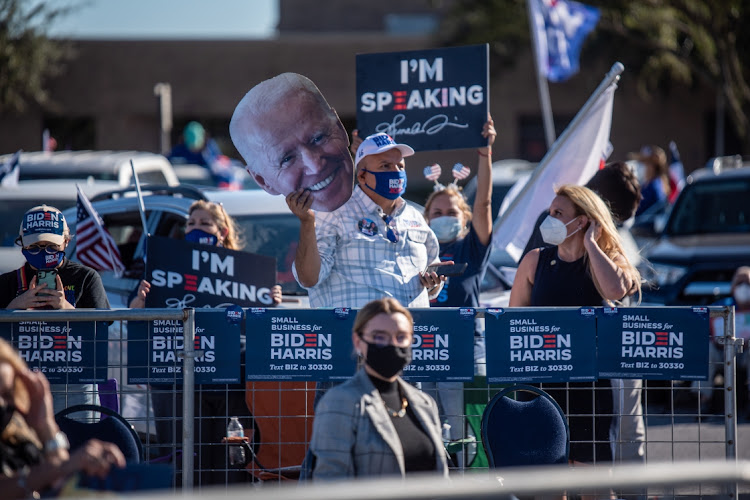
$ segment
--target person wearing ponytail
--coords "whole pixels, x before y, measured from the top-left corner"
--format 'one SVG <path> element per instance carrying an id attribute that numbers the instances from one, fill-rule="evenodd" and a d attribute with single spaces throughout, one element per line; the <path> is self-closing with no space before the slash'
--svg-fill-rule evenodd
<path id="1" fill-rule="evenodd" d="M 375 476 L 406 476 L 411 474 L 432 472 L 447 478 L 448 470 L 441 434 L 441 427 L 436 404 L 432 398 L 404 381 L 400 376 L 404 368 L 411 360 L 411 346 L 413 338 L 413 320 L 409 311 L 394 298 L 382 298 L 368 303 L 360 309 L 355 319 L 352 336 L 354 349 L 358 356 L 360 368 L 352 378 L 326 392 L 316 408 L 310 450 L 312 458 L 312 480 Z"/>

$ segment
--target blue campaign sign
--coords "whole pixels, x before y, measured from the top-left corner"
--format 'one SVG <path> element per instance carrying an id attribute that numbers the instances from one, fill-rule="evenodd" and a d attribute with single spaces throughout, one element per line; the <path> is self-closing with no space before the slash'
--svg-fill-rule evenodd
<path id="1" fill-rule="evenodd" d="M 474 373 L 473 342 L 475 310 L 471 308 L 449 309 L 434 308 L 430 309 L 410 309 L 414 319 L 414 337 L 412 347 L 412 360 L 403 373 L 403 378 L 411 382 L 424 381 L 472 381 Z"/>
<path id="2" fill-rule="evenodd" d="M 147 322 L 128 322 L 128 384 L 154 383 L 178 384 L 182 383 L 182 359 L 178 355 L 184 348 L 183 322 L 174 320 L 154 320 Z M 213 309 L 196 309 L 195 314 L 195 322 L 196 328 L 194 350 L 203 352 L 195 360 L 195 385 L 236 383 L 240 381 L 241 322 L 237 321 L 237 313 L 234 307 L 225 310 Z"/>
<path id="3" fill-rule="evenodd" d="M 59 322 L 30 321 L 26 322 L 0 324 L 0 336 L 7 340 L 18 350 L 20 355 L 32 369 L 36 369 L 45 374 L 50 383 L 68 384 L 79 383 L 96 383 L 106 381 L 108 360 L 108 324 L 104 322 Z"/>
<path id="4" fill-rule="evenodd" d="M 349 378 L 355 373 L 356 363 L 353 356 L 352 333 L 355 311 L 348 308 L 311 310 L 251 308 L 247 311 L 246 379 L 265 381 L 277 380 L 317 381 L 344 380 Z"/>
<path id="5" fill-rule="evenodd" d="M 205 307 L 222 308 L 232 305 L 238 305 L 243 307 L 271 305 L 273 301 L 270 290 L 276 282 L 276 259 L 240 251 L 160 237 L 150 236 L 147 243 L 146 276 L 152 287 L 146 298 L 146 307 L 161 308 Z"/>
<path id="6" fill-rule="evenodd" d="M 389 134 L 394 140 L 408 144 L 417 151 L 469 148 L 486 146 L 486 140 L 481 134 L 489 109 L 489 50 L 487 44 L 480 45 L 401 52 L 361 54 L 356 56 L 357 125 L 361 138 L 381 131 Z"/>
<path id="7" fill-rule="evenodd" d="M 596 314 L 594 308 L 563 309 L 548 311 L 518 309 L 488 309 L 485 315 L 486 328 L 487 376 L 489 382 L 550 382 L 591 381 L 596 379 Z"/>
<path id="8" fill-rule="evenodd" d="M 603 308 L 598 319 L 599 378 L 630 378 L 664 380 L 707 380 L 709 368 L 709 310 L 705 307 L 665 308 Z"/>

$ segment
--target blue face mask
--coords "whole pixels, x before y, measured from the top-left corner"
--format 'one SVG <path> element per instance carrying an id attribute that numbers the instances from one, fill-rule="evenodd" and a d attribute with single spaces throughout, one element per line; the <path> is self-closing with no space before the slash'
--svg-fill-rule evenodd
<path id="1" fill-rule="evenodd" d="M 373 175 L 376 181 L 375 188 L 368 187 L 377 194 L 389 200 L 394 200 L 400 197 L 405 191 L 407 183 L 407 178 L 405 170 L 382 172 L 373 172 L 365 169 L 364 171 Z"/>
<path id="2" fill-rule="evenodd" d="M 42 251 L 36 254 L 32 254 L 27 249 L 22 249 L 22 253 L 28 262 L 33 268 L 42 270 L 47 269 L 52 269 L 57 267 L 62 263 L 65 256 L 65 251 L 60 251 L 50 254 L 45 251 Z"/>
<path id="3" fill-rule="evenodd" d="M 217 245 L 218 239 L 216 235 L 209 233 L 199 229 L 194 229 L 189 232 L 185 234 L 185 240 L 189 242 L 208 245 L 215 246 Z"/>
<path id="4" fill-rule="evenodd" d="M 431 220 L 429 224 L 440 243 L 454 241 L 458 236 L 463 228 L 458 217 L 452 216 L 441 216 Z"/>

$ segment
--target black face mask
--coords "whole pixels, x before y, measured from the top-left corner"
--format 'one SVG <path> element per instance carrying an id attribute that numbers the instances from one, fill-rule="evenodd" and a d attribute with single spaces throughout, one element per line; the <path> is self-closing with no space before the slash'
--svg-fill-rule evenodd
<path id="1" fill-rule="evenodd" d="M 381 376 L 387 379 L 392 377 L 400 372 L 411 360 L 412 355 L 411 350 L 411 346 L 403 347 L 397 347 L 391 344 L 381 347 L 373 343 L 364 342 L 368 345 L 367 351 L 366 364 Z"/>

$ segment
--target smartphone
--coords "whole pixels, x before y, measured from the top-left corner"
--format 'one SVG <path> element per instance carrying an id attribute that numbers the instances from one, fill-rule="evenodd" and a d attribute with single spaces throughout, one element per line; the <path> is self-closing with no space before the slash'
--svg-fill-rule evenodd
<path id="1" fill-rule="evenodd" d="M 435 272 L 439 275 L 449 276 L 458 276 L 464 273 L 467 267 L 467 263 L 457 263 L 459 264 L 447 265 L 440 266 L 432 265 L 427 267 L 426 272 Z"/>
<path id="2" fill-rule="evenodd" d="M 48 289 L 55 290 L 56 288 L 56 281 L 57 271 L 53 269 L 51 270 L 39 270 L 37 273 L 37 286 L 41 286 L 42 283 L 46 283 Z"/>

